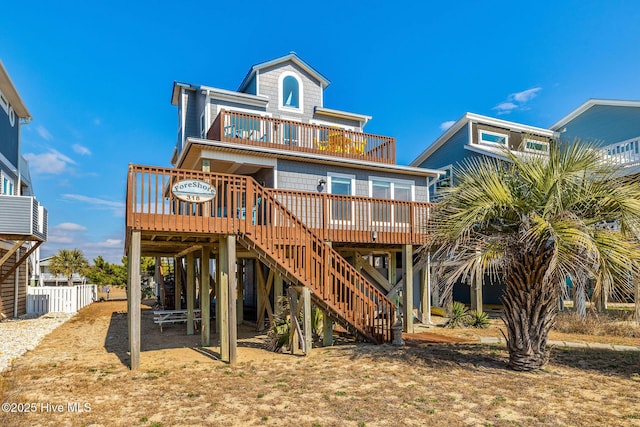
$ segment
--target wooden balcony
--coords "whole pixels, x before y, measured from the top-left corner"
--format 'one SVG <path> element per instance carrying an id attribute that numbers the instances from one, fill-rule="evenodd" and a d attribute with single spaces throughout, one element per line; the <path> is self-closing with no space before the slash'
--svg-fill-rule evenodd
<path id="1" fill-rule="evenodd" d="M 287 227 L 287 222 L 273 213 L 269 207 L 256 195 L 257 189 L 269 194 L 323 240 L 344 243 L 375 244 L 410 244 L 419 245 L 425 242 L 427 235 L 426 230 L 430 203 L 391 200 L 360 197 L 278 190 L 263 188 L 250 177 L 210 173 L 177 169 L 170 169 L 131 165 L 127 192 L 127 226 L 135 229 L 160 232 L 213 233 L 255 233 L 258 228 L 270 227 L 277 237 L 279 228 Z M 187 179 L 197 179 L 211 184 L 216 190 L 216 197 L 207 203 L 190 203 L 178 200 L 168 189 L 173 183 Z"/>
<path id="2" fill-rule="evenodd" d="M 213 140 L 302 152 L 319 154 L 389 164 L 396 164 L 396 149 L 395 138 L 353 131 L 348 131 L 340 128 L 321 126 L 298 122 L 222 110 L 217 117 L 208 131 L 207 138 Z"/>

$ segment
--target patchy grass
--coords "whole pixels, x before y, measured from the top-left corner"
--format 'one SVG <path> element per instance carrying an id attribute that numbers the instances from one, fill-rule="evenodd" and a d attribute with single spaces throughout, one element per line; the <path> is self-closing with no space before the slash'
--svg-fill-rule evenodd
<path id="1" fill-rule="evenodd" d="M 117 303 L 94 304 L 47 337 L 39 347 L 14 363 L 13 369 L 0 375 L 0 400 L 11 403 L 46 402 L 61 404 L 68 402 L 89 402 L 92 412 L 72 413 L 0 413 L 0 425 L 9 427 L 27 425 L 111 425 L 115 426 L 224 425 L 382 426 L 395 425 L 466 425 L 523 426 L 638 425 L 638 390 L 640 386 L 640 353 L 570 349 L 552 349 L 550 362 L 545 370 L 531 373 L 516 373 L 505 368 L 508 355 L 505 348 L 465 343 L 450 343 L 398 348 L 349 342 L 335 347 L 315 349 L 311 357 L 278 354 L 261 350 L 259 341 L 243 340 L 238 350 L 238 363 L 230 367 L 216 359 L 218 348 L 211 348 L 211 356 L 198 351 L 199 336 L 187 336 L 178 328 L 167 328 L 161 335 L 149 315 L 143 315 L 141 370 L 127 370 L 126 317 Z"/>
<path id="2" fill-rule="evenodd" d="M 631 316 L 625 316 L 621 319 L 619 315 L 588 312 L 586 318 L 582 319 L 570 312 L 564 312 L 558 314 L 554 330 L 562 333 L 571 334 L 577 334 L 597 336 L 605 336 L 635 338 L 640 338 L 640 327 L 627 318 Z"/>

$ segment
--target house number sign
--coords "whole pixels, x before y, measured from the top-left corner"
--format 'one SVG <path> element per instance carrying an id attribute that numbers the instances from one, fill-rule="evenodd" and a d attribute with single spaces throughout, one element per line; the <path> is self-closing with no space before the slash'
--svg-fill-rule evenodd
<path id="1" fill-rule="evenodd" d="M 183 201 L 198 203 L 203 203 L 212 200 L 216 195 L 215 189 L 208 183 L 196 180 L 186 180 L 175 183 L 172 187 L 172 192 L 175 197 Z"/>

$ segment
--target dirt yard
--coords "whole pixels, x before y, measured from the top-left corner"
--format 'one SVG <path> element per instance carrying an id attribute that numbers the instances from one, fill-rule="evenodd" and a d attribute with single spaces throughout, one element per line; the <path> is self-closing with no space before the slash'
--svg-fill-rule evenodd
<path id="1" fill-rule="evenodd" d="M 269 353 L 261 348 L 261 337 L 252 337 L 250 328 L 242 327 L 238 363 L 231 367 L 217 360 L 218 348 L 198 348 L 199 336 L 186 336 L 184 325 L 168 326 L 161 335 L 148 309 L 143 315 L 141 370 L 128 371 L 126 301 L 111 301 L 91 305 L 43 340 L 40 346 L 13 363 L 13 369 L 0 375 L 1 426 L 71 425 L 76 426 L 176 426 L 185 425 L 330 426 L 469 425 L 496 426 L 601 425 L 605 426 L 640 425 L 640 353 L 553 348 L 551 361 L 546 370 L 535 373 L 515 373 L 504 368 L 507 355 L 504 348 L 467 343 L 451 337 L 448 343 L 431 344 L 438 336 L 414 337 L 408 346 L 401 348 L 350 343 L 318 349 L 309 357 Z"/>

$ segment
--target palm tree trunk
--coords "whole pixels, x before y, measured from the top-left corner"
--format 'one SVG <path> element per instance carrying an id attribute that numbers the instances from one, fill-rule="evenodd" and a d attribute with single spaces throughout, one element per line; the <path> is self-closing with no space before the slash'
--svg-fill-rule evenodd
<path id="1" fill-rule="evenodd" d="M 575 284 L 574 305 L 577 316 L 581 319 L 586 319 L 586 291 L 585 282 L 582 280 L 578 280 Z"/>
<path id="2" fill-rule="evenodd" d="M 558 307 L 559 287 L 554 284 L 544 284 L 544 276 L 549 263 L 550 254 L 544 251 L 539 254 L 534 254 L 522 249 L 510 269 L 505 275 L 506 288 L 502 298 L 504 306 L 502 317 L 507 329 L 506 341 L 509 353 L 509 367 L 518 371 L 530 371 L 544 367 L 548 359 L 546 348 L 548 334 L 554 323 Z"/>

